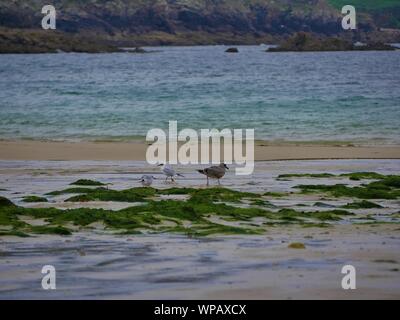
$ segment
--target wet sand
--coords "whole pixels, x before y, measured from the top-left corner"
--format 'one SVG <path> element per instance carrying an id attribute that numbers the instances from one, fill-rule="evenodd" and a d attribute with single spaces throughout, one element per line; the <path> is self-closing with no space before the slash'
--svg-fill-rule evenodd
<path id="1" fill-rule="evenodd" d="M 400 242 L 399 227 L 391 225 L 359 226 L 342 225 L 326 229 L 290 227 L 271 228 L 264 236 L 230 237 L 217 237 L 193 239 L 176 235 L 112 236 L 93 232 L 79 233 L 69 237 L 53 236 L 41 236 L 26 240 L 9 237 L 0 239 L 1 252 L 0 279 L 0 299 L 7 299 L 174 299 L 388 299 L 400 299 Z M 57 274 L 57 290 L 44 291 L 41 287 L 41 267 L 46 264 L 55 266 Z M 356 290 L 343 290 L 341 286 L 341 268 L 349 263 L 356 268 Z M 289 242 L 303 242 L 306 249 L 288 249 Z"/>
<path id="2" fill-rule="evenodd" d="M 144 161 L 148 145 L 145 141 L 122 142 L 54 142 L 32 141 L 0 141 L 0 160 L 115 160 L 119 161 L 128 160 Z M 268 160 L 334 159 L 400 159 L 400 146 L 374 146 L 368 147 L 364 146 L 334 145 L 282 144 L 272 144 L 260 141 L 256 143 L 255 152 L 255 160 L 259 161 Z"/>

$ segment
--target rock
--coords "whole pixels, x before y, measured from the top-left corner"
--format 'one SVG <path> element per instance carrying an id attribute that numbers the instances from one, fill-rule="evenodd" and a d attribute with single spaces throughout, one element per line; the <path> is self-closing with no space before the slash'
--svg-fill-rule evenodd
<path id="1" fill-rule="evenodd" d="M 288 245 L 288 248 L 293 249 L 304 249 L 306 248 L 304 244 L 302 243 L 292 243 Z"/>
<path id="2" fill-rule="evenodd" d="M 147 51 L 140 47 L 137 47 L 133 50 L 129 52 L 136 53 L 146 53 Z"/>
<path id="3" fill-rule="evenodd" d="M 237 48 L 233 47 L 231 48 L 229 48 L 224 52 L 229 53 L 238 53 L 239 51 Z"/>
<path id="4" fill-rule="evenodd" d="M 361 45 L 358 43 L 354 44 L 346 40 L 336 37 L 319 37 L 313 34 L 305 32 L 298 32 L 283 42 L 280 46 L 269 48 L 266 52 L 303 52 L 326 51 L 349 51 L 358 50 L 362 51 L 381 50 L 397 50 L 393 46 L 385 44 L 381 42 L 373 42 Z"/>

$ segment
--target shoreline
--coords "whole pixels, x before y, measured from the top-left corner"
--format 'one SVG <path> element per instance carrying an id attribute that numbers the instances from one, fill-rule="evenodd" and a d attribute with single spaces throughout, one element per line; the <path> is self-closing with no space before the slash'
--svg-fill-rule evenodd
<path id="1" fill-rule="evenodd" d="M 68 142 L 9 140 L 0 140 L 0 160 L 33 160 L 42 161 L 51 160 L 55 161 L 68 160 L 108 160 L 123 161 L 127 160 L 146 161 L 146 150 L 150 144 L 145 141 L 119 142 Z M 400 146 L 355 146 L 347 145 L 297 144 L 290 144 L 286 143 L 278 144 L 259 141 L 255 141 L 255 161 L 300 160 L 357 159 L 400 159 Z"/>

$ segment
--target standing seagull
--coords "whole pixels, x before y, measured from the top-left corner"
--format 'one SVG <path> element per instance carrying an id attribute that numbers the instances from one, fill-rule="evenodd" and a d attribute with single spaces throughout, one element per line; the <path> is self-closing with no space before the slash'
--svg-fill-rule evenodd
<path id="1" fill-rule="evenodd" d="M 150 175 L 143 175 L 141 178 L 140 182 L 141 182 L 144 187 L 150 187 L 152 184 L 154 179 L 156 179 L 156 178 Z"/>
<path id="2" fill-rule="evenodd" d="M 218 166 L 213 166 L 202 170 L 198 170 L 199 173 L 206 175 L 207 179 L 207 186 L 209 186 L 209 178 L 217 179 L 218 181 L 219 186 L 220 184 L 220 180 L 225 174 L 227 169 L 228 171 L 229 169 L 225 163 L 222 163 Z"/>
<path id="3" fill-rule="evenodd" d="M 182 177 L 184 176 L 180 174 L 175 172 L 175 170 L 168 164 L 160 164 L 157 166 L 161 166 L 161 172 L 166 175 L 166 177 L 165 181 L 167 181 L 169 177 L 170 179 L 171 177 L 171 181 L 175 182 L 174 177 L 174 176 L 178 176 Z"/>

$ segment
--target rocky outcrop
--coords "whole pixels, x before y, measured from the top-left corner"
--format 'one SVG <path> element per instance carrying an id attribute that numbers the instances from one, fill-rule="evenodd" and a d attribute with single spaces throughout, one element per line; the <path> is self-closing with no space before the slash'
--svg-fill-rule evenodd
<path id="1" fill-rule="evenodd" d="M 372 50 L 395 50 L 395 48 L 389 45 L 379 42 L 373 42 L 365 44 L 359 43 L 352 44 L 352 42 L 335 37 L 321 38 L 309 33 L 299 32 L 292 36 L 280 45 L 280 46 L 268 49 L 267 52 L 299 52 L 322 51 L 348 51 L 357 50 L 361 51 Z"/>
<path id="2" fill-rule="evenodd" d="M 337 33 L 340 27 L 337 22 L 340 15 L 339 11 L 333 8 L 324 0 L 251 0 L 247 1 L 237 0 L 214 1 L 210 0 L 152 0 L 148 1 L 126 0 L 103 1 L 97 0 L 89 1 L 77 1 L 61 0 L 54 3 L 57 10 L 57 28 L 62 31 L 75 33 L 84 31 L 88 32 L 92 31 L 113 35 L 120 33 L 145 33 L 158 31 L 172 34 L 185 32 L 228 33 L 255 33 L 288 34 L 297 31 L 305 31 L 321 33 Z M 15 0 L 2 2 L 0 6 L 0 20 L 3 27 L 20 28 L 39 28 L 42 16 L 41 7 L 37 0 Z"/>
<path id="3" fill-rule="evenodd" d="M 115 0 L 111 1 L 97 0 L 86 1 L 74 0 L 59 0 L 54 2 L 57 12 L 57 30 L 64 33 L 84 35 L 89 38 L 103 39 L 117 45 L 122 44 L 130 46 L 175 44 L 179 45 L 212 44 L 253 44 L 284 39 L 297 32 L 305 32 L 328 36 L 337 36 L 342 32 L 340 20 L 342 16 L 340 8 L 331 5 L 338 1 L 328 0 L 163 0 Z M 13 29 L 17 28 L 40 29 L 42 16 L 41 11 L 42 2 L 35 0 L 14 0 L 12 1 L 0 1 L 0 25 L 4 28 Z M 378 34 L 379 27 L 396 28 L 396 22 L 400 14 L 400 9 L 387 9 L 369 12 L 363 11 L 359 16 L 358 31 L 349 33 L 359 41 L 367 38 L 364 34 Z M 386 32 L 384 36 L 389 39 L 393 39 L 393 35 Z"/>
<path id="4" fill-rule="evenodd" d="M 120 51 L 117 47 L 87 38 L 76 35 L 65 34 L 65 33 L 55 31 L 51 32 L 47 32 L 43 30 L 34 30 L 20 29 L 10 30 L 0 29 L 0 53 L 47 53 L 70 52 L 83 52 L 90 53 L 115 52 Z"/>
<path id="5" fill-rule="evenodd" d="M 237 48 L 233 47 L 229 48 L 224 51 L 227 53 L 238 53 L 239 51 Z"/>

